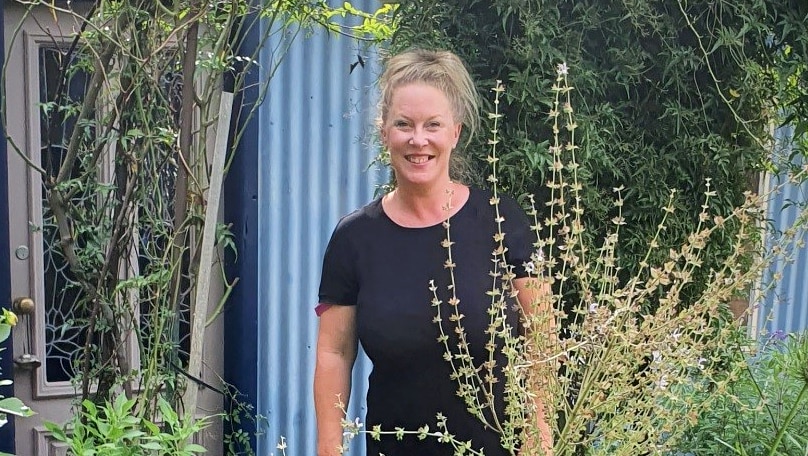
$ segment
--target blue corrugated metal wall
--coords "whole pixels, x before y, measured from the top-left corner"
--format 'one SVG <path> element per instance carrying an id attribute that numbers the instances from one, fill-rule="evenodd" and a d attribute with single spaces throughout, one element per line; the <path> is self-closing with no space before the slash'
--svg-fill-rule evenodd
<path id="1" fill-rule="evenodd" d="M 787 246 L 787 255 L 778 257 L 763 276 L 761 283 L 761 293 L 755 301 L 761 306 L 757 310 L 755 328 L 762 336 L 775 331 L 796 332 L 808 330 L 808 250 L 797 242 L 790 242 Z M 794 225 L 802 206 L 808 203 L 808 182 L 798 185 L 787 183 L 786 175 L 768 176 L 763 189 L 772 192 L 768 201 L 766 215 L 774 231 L 767 241 L 767 249 L 770 249 L 779 238 L 778 233 L 783 233 Z M 793 128 L 784 127 L 777 130 L 775 160 L 787 160 L 791 149 L 789 141 L 793 134 Z M 803 240 L 802 230 L 798 230 L 796 241 Z"/>
<path id="2" fill-rule="evenodd" d="M 332 230 L 341 216 L 370 201 L 383 176 L 381 172 L 366 170 L 378 151 L 371 146 L 376 97 L 374 87 L 378 74 L 374 58 L 363 53 L 366 64 L 349 73 L 349 65 L 357 60 L 357 43 L 345 38 L 317 34 L 298 37 L 271 82 L 268 97 L 260 112 L 261 131 L 259 136 L 258 311 L 258 390 L 257 413 L 267 419 L 266 433 L 258 437 L 258 455 L 279 454 L 275 447 L 280 436 L 285 437 L 289 447 L 286 455 L 315 455 L 315 417 L 311 391 L 315 353 L 317 319 L 313 310 L 316 303 L 322 257 Z M 363 358 L 354 370 L 354 391 L 348 416 L 365 416 L 362 408 L 369 363 Z M 269 62 L 274 46 L 268 46 L 261 56 L 261 62 Z M 364 449 L 361 438 L 352 444 L 355 456 Z M 378 6 L 367 0 L 354 6 L 368 10 Z"/>

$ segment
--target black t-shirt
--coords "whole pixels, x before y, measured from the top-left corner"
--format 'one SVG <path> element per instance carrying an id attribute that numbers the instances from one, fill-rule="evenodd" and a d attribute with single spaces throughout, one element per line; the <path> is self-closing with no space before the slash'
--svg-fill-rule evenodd
<path id="1" fill-rule="evenodd" d="M 463 399 L 457 395 L 458 382 L 451 379 L 451 366 L 443 357 L 445 349 L 438 341 L 439 327 L 433 320 L 437 314 L 429 284 L 434 279 L 442 307 L 444 331 L 451 336 L 450 347 L 456 353 L 455 323 L 449 321 L 450 276 L 446 267 L 447 249 L 441 245 L 448 234 L 443 224 L 422 228 L 405 228 L 394 223 L 382 210 L 381 198 L 341 219 L 333 234 L 325 254 L 319 294 L 320 303 L 357 306 L 357 329 L 360 343 L 374 365 L 369 381 L 365 430 L 381 424 L 383 430 L 393 430 L 398 427 L 413 431 L 425 425 L 436 431 L 436 416 L 439 412 L 447 417 L 448 430 L 462 441 L 471 440 L 473 449 L 484 447 L 486 456 L 504 455 L 498 434 L 485 426 L 468 411 Z M 491 339 L 484 331 L 489 327 L 491 298 L 486 292 L 491 290 L 496 227 L 494 207 L 489 203 L 492 193 L 472 187 L 468 200 L 450 220 L 456 291 L 471 352 L 477 366 L 490 356 L 485 346 Z M 503 218 L 507 261 L 518 277 L 525 277 L 525 264 L 530 262 L 535 239 L 525 214 L 514 200 L 501 196 L 499 211 Z M 414 437 L 407 437 L 400 441 L 393 437 L 383 437 L 380 443 L 368 437 L 368 456 L 440 456 L 453 454 L 451 447 L 431 437 L 421 441 Z M 501 387 L 506 382 L 500 377 L 496 410 L 499 417 L 504 417 Z M 513 328 L 519 327 L 515 304 L 508 305 L 509 323 Z M 506 365 L 504 357 L 497 351 L 498 366 Z"/>

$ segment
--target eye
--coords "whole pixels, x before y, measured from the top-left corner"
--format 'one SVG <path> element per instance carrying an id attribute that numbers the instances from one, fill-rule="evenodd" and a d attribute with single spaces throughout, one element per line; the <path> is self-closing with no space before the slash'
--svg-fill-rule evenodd
<path id="1" fill-rule="evenodd" d="M 431 121 L 427 123 L 426 128 L 433 130 L 437 129 L 441 127 L 441 123 L 437 121 Z"/>
<path id="2" fill-rule="evenodd" d="M 396 120 L 392 123 L 395 128 L 402 129 L 408 128 L 410 126 L 409 122 L 408 122 L 404 120 Z"/>

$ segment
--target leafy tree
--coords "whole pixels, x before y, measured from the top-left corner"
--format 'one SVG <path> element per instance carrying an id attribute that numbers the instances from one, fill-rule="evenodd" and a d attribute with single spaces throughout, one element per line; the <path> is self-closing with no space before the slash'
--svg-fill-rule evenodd
<path id="1" fill-rule="evenodd" d="M 622 214 L 627 222 L 621 235 L 618 258 L 627 278 L 637 269 L 662 217 L 670 191 L 676 188 L 675 213 L 667 220 L 667 230 L 660 239 L 662 246 L 677 247 L 694 228 L 708 180 L 718 193 L 711 203 L 717 216 L 725 215 L 742 202 L 744 191 L 756 189 L 758 172 L 767 166 L 770 126 L 785 108 L 804 133 L 806 113 L 806 77 L 804 61 L 808 47 L 805 1 L 773 2 L 758 0 L 711 2 L 640 0 L 608 1 L 594 0 L 558 1 L 536 0 L 453 0 L 438 3 L 422 0 L 405 0 L 400 7 L 400 26 L 394 38 L 394 49 L 416 46 L 449 48 L 462 56 L 477 78 L 483 100 L 489 100 L 488 89 L 501 79 L 507 88 L 502 126 L 501 181 L 515 195 L 535 194 L 539 202 L 546 201 L 545 182 L 551 161 L 548 153 L 550 90 L 556 65 L 565 61 L 570 68 L 581 151 L 579 177 L 584 187 L 583 204 L 587 207 L 586 224 L 591 240 L 601 239 L 615 213 L 611 188 L 625 186 Z M 708 245 L 707 266 L 685 295 L 694 295 L 702 288 L 708 271 L 730 253 L 731 229 L 725 237 Z M 484 158 L 483 136 L 469 148 L 473 157 Z"/>
<path id="2" fill-rule="evenodd" d="M 103 436 L 103 421 L 91 420 L 96 406 L 128 404 L 123 410 L 151 423 L 166 417 L 166 403 L 177 413 L 195 418 L 203 368 L 202 344 L 208 324 L 217 318 L 237 278 L 224 277 L 223 250 L 235 247 L 229 229 L 217 219 L 223 177 L 241 136 L 244 123 L 262 99 L 240 106 L 236 103 L 252 71 L 266 75 L 259 87 L 250 87 L 261 97 L 291 42 L 307 30 L 320 27 L 374 44 L 390 34 L 391 25 L 387 20 L 394 6 L 387 4 L 368 14 L 346 2 L 335 8 L 322 1 L 294 0 L 161 0 L 97 0 L 92 2 L 16 1 L 26 21 L 37 11 L 67 27 L 42 27 L 43 33 L 69 29 L 74 32 L 62 47 L 62 36 L 51 36 L 53 44 L 42 51 L 54 71 L 36 107 L 41 113 L 42 158 L 32 159 L 19 137 L 8 136 L 9 148 L 41 178 L 43 211 L 39 228 L 47 246 L 47 261 L 60 271 L 48 288 L 70 307 L 74 317 L 62 324 L 62 331 L 72 333 L 82 346 L 68 354 L 72 368 L 66 374 L 80 393 L 81 423 L 97 424 Z M 273 61 L 257 64 L 258 50 L 242 44 L 253 29 L 258 46 L 276 45 Z M 210 282 L 223 283 L 224 291 L 219 302 L 209 302 Z M 3 100 L 2 117 L 4 124 L 15 107 Z M 24 40 L 18 26 L 8 41 Z M 129 356 L 132 340 L 138 345 L 138 358 Z M 2 75 L 18 70 L 5 63 Z M 231 123 L 231 113 L 241 121 Z"/>

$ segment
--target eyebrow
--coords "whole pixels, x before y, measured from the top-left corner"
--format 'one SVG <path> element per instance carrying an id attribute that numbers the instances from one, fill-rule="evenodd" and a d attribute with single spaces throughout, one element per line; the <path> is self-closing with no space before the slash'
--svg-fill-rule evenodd
<path id="1" fill-rule="evenodd" d="M 409 116 L 402 114 L 391 115 L 391 119 L 395 120 L 400 119 L 411 120 L 413 119 Z M 426 119 L 427 121 L 434 120 L 443 120 L 444 116 L 441 114 L 437 114 Z"/>

